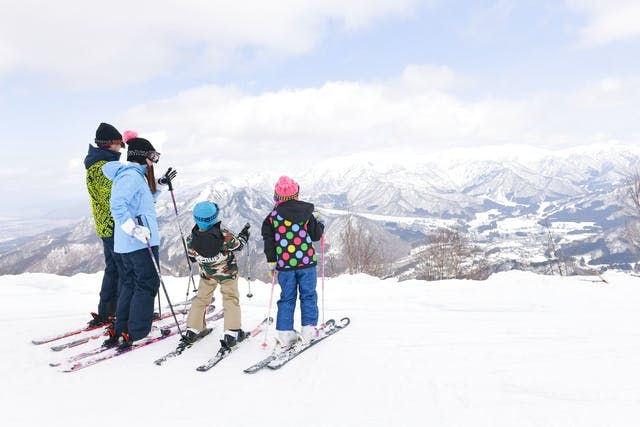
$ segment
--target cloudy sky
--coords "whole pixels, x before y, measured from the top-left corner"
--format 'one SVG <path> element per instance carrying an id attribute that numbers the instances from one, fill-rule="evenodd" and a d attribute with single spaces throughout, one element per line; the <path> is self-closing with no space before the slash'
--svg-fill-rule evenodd
<path id="1" fill-rule="evenodd" d="M 62 202 L 86 204 L 83 159 L 101 121 L 109 122 L 121 130 L 133 129 L 149 139 L 163 155 L 159 167 L 174 166 L 183 178 L 235 176 L 258 170 L 299 175 L 306 166 L 334 156 L 379 153 L 424 155 L 450 147 L 464 148 L 516 144 L 555 148 L 612 141 L 640 145 L 640 0 L 450 0 L 283 0 L 279 1 L 117 0 L 99 3 L 76 0 L 0 0 L 0 122 L 3 165 L 1 216 L 35 215 Z"/>

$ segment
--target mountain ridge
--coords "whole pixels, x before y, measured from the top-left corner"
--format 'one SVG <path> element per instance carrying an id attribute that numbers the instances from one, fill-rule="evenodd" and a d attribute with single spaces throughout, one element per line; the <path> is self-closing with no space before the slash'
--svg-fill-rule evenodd
<path id="1" fill-rule="evenodd" d="M 553 152 L 540 149 L 527 149 L 518 154 L 502 150 L 502 157 L 492 158 L 488 150 L 474 158 L 477 151 L 470 150 L 458 158 L 436 156 L 425 161 L 409 157 L 379 159 L 348 156 L 319 164 L 299 176 L 301 198 L 313 202 L 325 218 L 332 240 L 329 246 L 334 253 L 339 252 L 338 236 L 331 232 L 331 226 L 345 216 L 358 215 L 374 221 L 368 226 L 381 241 L 392 242 L 399 235 L 410 248 L 423 244 L 429 232 L 442 226 L 460 228 L 481 242 L 515 241 L 522 237 L 538 239 L 552 228 L 558 235 L 560 246 L 567 245 L 573 254 L 589 260 L 599 259 L 604 266 L 619 264 L 621 259 L 632 262 L 632 251 L 620 228 L 631 219 L 624 201 L 624 189 L 640 160 L 639 147 L 613 144 Z M 177 201 L 178 218 L 170 196 L 162 195 L 157 204 L 162 240 L 160 253 L 164 271 L 174 275 L 186 274 L 188 270 L 176 221 L 180 223 L 183 233 L 189 233 L 193 225 L 191 211 L 196 202 L 207 198 L 220 204 L 223 224 L 233 230 L 239 230 L 248 220 L 252 225 L 251 265 L 263 275 L 259 230 L 262 220 L 272 206 L 272 184 L 279 175 L 270 171 L 263 171 L 241 178 L 212 177 L 197 183 L 182 183 Z M 90 218 L 85 218 L 79 223 L 38 234 L 26 242 L 4 242 L 0 247 L 0 273 L 9 275 L 32 271 L 65 274 L 100 271 L 99 242 L 95 236 Z M 516 220 L 529 224 L 521 230 L 512 232 L 503 225 Z M 520 255 L 526 258 L 542 250 L 531 243 L 525 243 L 530 247 Z M 505 248 L 498 264 L 511 257 Z M 608 264 L 605 253 L 617 261 Z M 64 262 L 65 254 L 75 262 Z M 398 258 L 411 255 L 403 252 Z"/>

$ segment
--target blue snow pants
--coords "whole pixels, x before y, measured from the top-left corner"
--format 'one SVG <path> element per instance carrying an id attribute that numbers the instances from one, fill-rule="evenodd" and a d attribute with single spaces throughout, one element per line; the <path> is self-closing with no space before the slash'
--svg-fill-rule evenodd
<path id="1" fill-rule="evenodd" d="M 121 254 L 124 268 L 121 292 L 119 296 L 116 314 L 115 331 L 118 336 L 125 330 L 134 341 L 146 337 L 150 332 L 153 319 L 154 303 L 160 285 L 160 281 L 148 249 L 144 248 L 136 251 Z M 158 247 L 153 245 L 152 250 L 157 263 L 158 261 Z"/>
<path id="2" fill-rule="evenodd" d="M 315 266 L 308 268 L 278 271 L 277 276 L 281 291 L 280 298 L 277 304 L 278 308 L 276 326 L 277 330 L 294 330 L 294 315 L 297 301 L 298 291 L 300 296 L 301 316 L 301 326 L 313 325 L 317 325 L 318 317 L 317 292 L 316 293 L 317 275 Z"/>
<path id="3" fill-rule="evenodd" d="M 103 237 L 102 239 L 105 264 L 105 268 L 99 297 L 98 310 L 100 317 L 106 320 L 109 316 L 114 316 L 116 311 L 118 297 L 121 286 L 121 280 L 123 273 L 122 255 L 114 252 L 114 237 Z"/>

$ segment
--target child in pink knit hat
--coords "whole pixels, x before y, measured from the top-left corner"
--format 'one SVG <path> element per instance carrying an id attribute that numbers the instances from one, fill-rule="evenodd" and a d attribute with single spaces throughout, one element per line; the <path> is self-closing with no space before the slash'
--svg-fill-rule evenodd
<path id="1" fill-rule="evenodd" d="M 299 185 L 292 179 L 286 176 L 281 176 L 275 185 L 274 194 L 274 200 L 277 205 L 285 201 L 292 200 L 298 200 L 299 192 Z"/>
<path id="2" fill-rule="evenodd" d="M 301 312 L 301 330 L 302 344 L 307 345 L 319 335 L 316 329 L 318 317 L 317 291 L 316 293 L 317 276 L 316 272 L 317 258 L 313 242 L 320 240 L 324 231 L 324 225 L 314 217 L 314 204 L 299 200 L 299 184 L 287 176 L 281 176 L 275 184 L 274 193 L 275 206 L 263 222 L 261 231 L 264 243 L 264 250 L 270 270 L 270 276 L 276 270 L 281 293 L 278 305 L 276 328 L 278 332 L 278 343 L 283 350 L 297 343 L 298 337 L 294 328 L 294 314 L 299 293 Z"/>

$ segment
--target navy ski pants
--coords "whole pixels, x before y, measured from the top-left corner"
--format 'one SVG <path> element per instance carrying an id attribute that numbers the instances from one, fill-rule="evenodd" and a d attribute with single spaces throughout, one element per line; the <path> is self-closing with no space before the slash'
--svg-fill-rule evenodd
<path id="1" fill-rule="evenodd" d="M 101 318 L 106 319 L 111 316 L 115 315 L 118 297 L 121 286 L 121 279 L 123 276 L 123 267 L 121 254 L 114 252 L 114 237 L 103 237 L 102 239 L 105 263 L 105 268 L 99 297 L 98 312 Z"/>
<path id="2" fill-rule="evenodd" d="M 124 268 L 124 274 L 116 313 L 115 332 L 119 335 L 125 330 L 134 341 L 143 338 L 149 334 L 153 319 L 155 298 L 159 289 L 160 281 L 148 249 L 144 248 L 133 252 L 121 254 Z M 153 245 L 152 250 L 157 263 L 158 261 L 158 247 Z"/>

